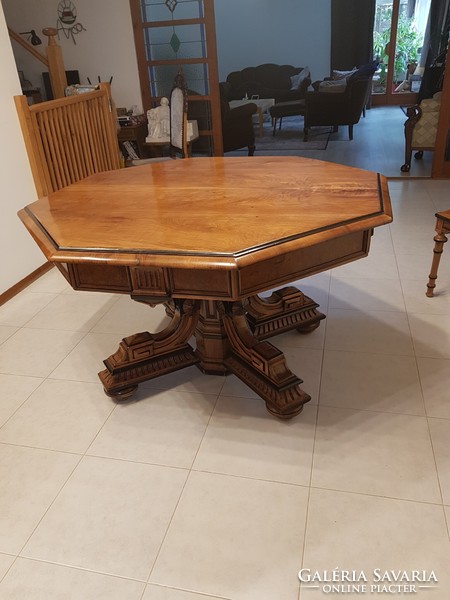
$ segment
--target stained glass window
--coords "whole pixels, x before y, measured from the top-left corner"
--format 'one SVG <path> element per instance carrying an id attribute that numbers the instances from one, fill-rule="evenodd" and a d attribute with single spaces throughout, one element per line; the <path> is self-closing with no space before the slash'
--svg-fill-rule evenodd
<path id="1" fill-rule="evenodd" d="M 141 4 L 142 8 L 142 20 L 145 22 L 154 21 L 162 21 L 169 20 L 173 18 L 180 19 L 191 19 L 203 16 L 203 0 L 142 0 Z"/>
<path id="2" fill-rule="evenodd" d="M 213 45 L 213 55 L 208 57 L 207 35 L 211 34 L 211 40 L 215 41 L 214 20 L 214 0 L 131 0 L 130 4 L 138 51 L 138 61 L 140 68 L 141 88 L 144 106 L 146 110 L 158 103 L 161 96 L 169 97 L 175 76 L 181 68 L 187 85 L 189 98 L 188 119 L 198 120 L 200 139 L 195 143 L 194 151 L 198 149 L 209 154 L 213 153 L 213 148 L 220 153 L 222 146 L 220 131 L 220 109 L 216 53 Z"/>
<path id="3" fill-rule="evenodd" d="M 203 0 L 142 0 L 141 5 L 143 21 L 146 25 L 144 33 L 146 57 L 149 62 L 168 60 L 202 59 L 206 58 L 205 30 L 205 23 L 177 24 L 178 19 L 203 19 Z M 185 65 L 183 69 L 186 79 L 195 82 L 195 86 L 189 88 L 201 94 L 209 94 L 209 87 L 206 64 L 197 69 L 195 65 Z M 149 76 L 152 95 L 157 96 L 167 95 L 167 82 L 173 75 L 173 69 L 162 67 L 166 72 L 166 77 L 160 77 L 161 68 L 150 65 L 149 70 Z M 174 25 L 166 25 L 166 21 L 172 21 Z M 164 21 L 164 25 L 158 26 L 160 21 Z"/>

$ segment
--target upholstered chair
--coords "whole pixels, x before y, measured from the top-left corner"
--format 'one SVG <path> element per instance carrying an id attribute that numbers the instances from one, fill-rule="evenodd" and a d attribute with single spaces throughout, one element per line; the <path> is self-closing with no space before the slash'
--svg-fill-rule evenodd
<path id="1" fill-rule="evenodd" d="M 317 91 L 307 92 L 305 101 L 304 140 L 308 140 L 309 129 L 314 126 L 332 126 L 336 132 L 339 126 L 348 126 L 349 140 L 353 140 L 353 128 L 359 121 L 367 100 L 368 90 L 371 85 L 372 77 L 356 77 L 352 76 L 345 82 L 326 82 L 327 86 L 320 86 Z"/>
<path id="2" fill-rule="evenodd" d="M 408 119 L 404 123 L 405 145 L 405 162 L 401 168 L 402 172 L 410 172 L 412 151 L 416 150 L 415 159 L 421 159 L 424 151 L 434 150 L 437 132 L 442 92 L 436 92 L 432 98 L 424 99 L 418 104 L 408 107 L 407 112 Z"/>
<path id="3" fill-rule="evenodd" d="M 253 115 L 257 112 L 257 108 L 256 104 L 250 102 L 241 106 L 231 109 L 222 89 L 222 83 L 220 84 L 220 98 L 222 123 L 223 151 L 227 152 L 247 147 L 249 156 L 253 156 L 255 149 L 255 135 L 253 123 Z"/>

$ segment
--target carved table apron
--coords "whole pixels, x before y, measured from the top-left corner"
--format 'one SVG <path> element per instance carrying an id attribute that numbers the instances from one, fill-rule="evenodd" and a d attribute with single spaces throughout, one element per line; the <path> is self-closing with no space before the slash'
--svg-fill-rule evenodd
<path id="1" fill-rule="evenodd" d="M 74 289 L 122 293 L 151 306 L 163 302 L 171 319 L 165 330 L 155 333 L 141 332 L 122 339 L 118 350 L 104 361 L 106 368 L 98 374 L 109 397 L 126 400 L 141 382 L 194 364 L 208 374 L 234 373 L 265 401 L 268 411 L 281 418 L 293 418 L 311 398 L 300 388 L 301 380 L 289 370 L 282 352 L 266 340 L 272 336 L 295 329 L 302 334 L 314 330 L 323 318 L 316 303 L 293 286 L 284 287 L 263 298 L 260 293 L 367 255 L 373 228 L 390 222 L 392 218 L 386 180 L 377 174 L 319 161 L 290 157 L 244 158 L 200 158 L 169 161 L 95 175 L 31 204 L 18 214 L 50 262 L 54 262 Z M 188 341 L 193 335 L 196 341 L 195 351 Z"/>

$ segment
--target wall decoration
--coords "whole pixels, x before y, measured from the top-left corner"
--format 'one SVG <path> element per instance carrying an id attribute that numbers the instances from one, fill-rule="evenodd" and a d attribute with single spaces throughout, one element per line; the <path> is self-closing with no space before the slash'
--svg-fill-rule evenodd
<path id="1" fill-rule="evenodd" d="M 71 0 L 61 0 L 58 5 L 57 11 L 58 17 L 57 22 L 58 38 L 59 36 L 59 31 L 62 31 L 68 40 L 70 36 L 75 45 L 76 43 L 75 35 L 76 35 L 86 30 L 82 24 L 77 21 L 77 10 L 74 4 Z"/>

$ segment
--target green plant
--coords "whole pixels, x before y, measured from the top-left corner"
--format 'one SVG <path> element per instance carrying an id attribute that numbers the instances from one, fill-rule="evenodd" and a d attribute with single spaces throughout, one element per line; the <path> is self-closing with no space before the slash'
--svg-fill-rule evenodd
<path id="1" fill-rule="evenodd" d="M 394 65 L 394 78 L 396 82 L 401 74 L 405 72 L 408 64 L 417 62 L 419 51 L 423 41 L 423 37 L 415 28 L 413 24 L 412 19 L 408 19 L 405 15 L 401 15 L 398 21 Z M 386 47 L 390 40 L 391 30 L 390 27 L 381 31 L 374 31 L 373 54 L 378 57 L 382 65 L 387 65 L 388 59 L 385 51 Z"/>

